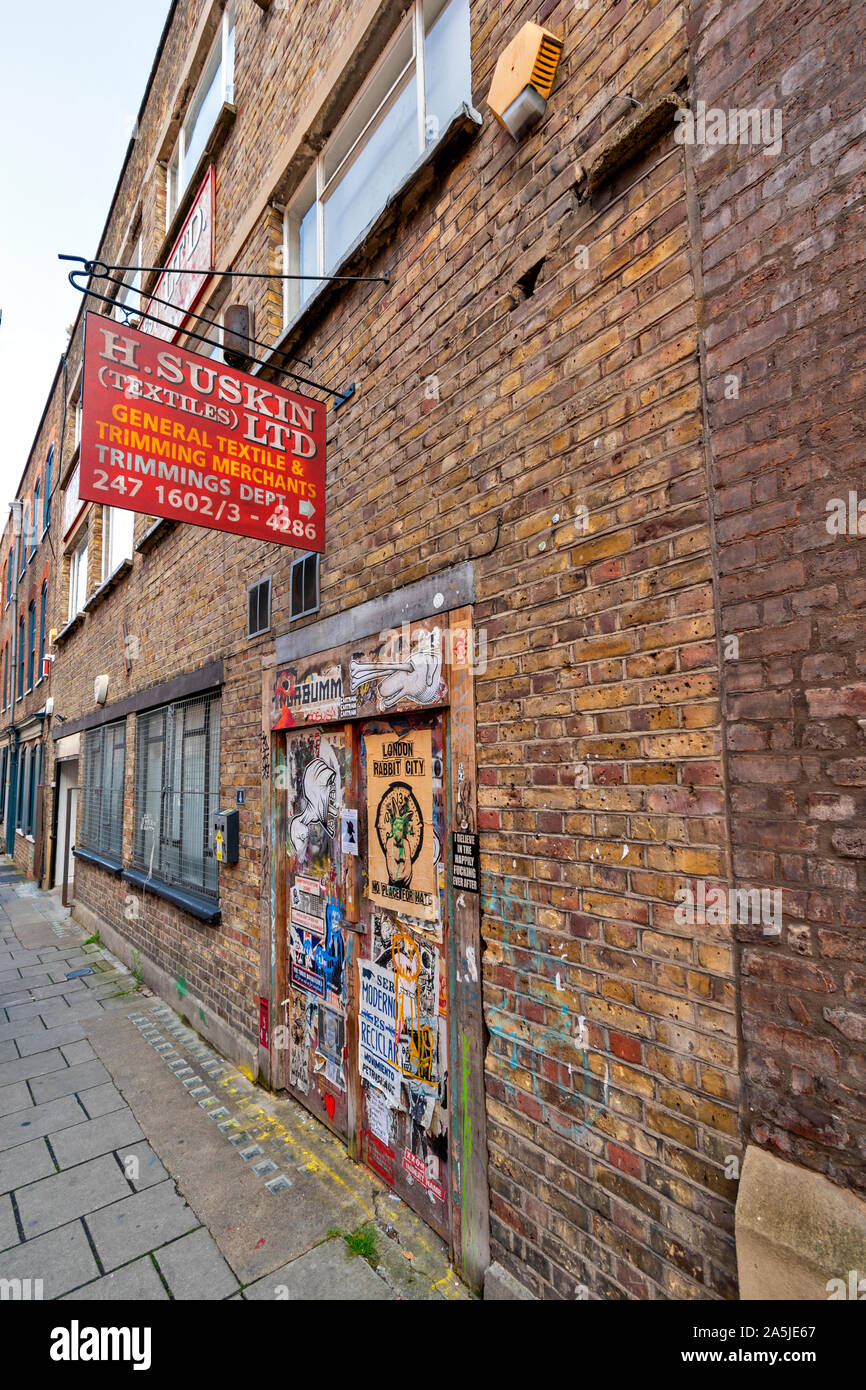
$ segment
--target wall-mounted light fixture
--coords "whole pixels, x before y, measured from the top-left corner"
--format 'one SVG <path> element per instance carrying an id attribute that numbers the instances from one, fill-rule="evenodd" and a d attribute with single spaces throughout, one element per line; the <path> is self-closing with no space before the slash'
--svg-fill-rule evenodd
<path id="1" fill-rule="evenodd" d="M 94 683 L 94 700 L 96 704 L 104 705 L 107 697 L 109 681 L 109 677 L 106 673 L 96 677 Z"/>
<path id="2" fill-rule="evenodd" d="M 552 88 L 564 43 L 556 35 L 536 24 L 527 22 L 502 52 L 496 66 L 487 99 L 488 104 L 496 117 L 515 140 L 519 140 L 538 123 L 542 116 Z"/>

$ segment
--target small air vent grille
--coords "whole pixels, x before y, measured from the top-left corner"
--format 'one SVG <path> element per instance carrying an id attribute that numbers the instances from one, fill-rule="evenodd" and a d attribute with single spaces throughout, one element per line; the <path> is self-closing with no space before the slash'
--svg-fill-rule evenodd
<path id="1" fill-rule="evenodd" d="M 549 97 L 553 84 L 559 59 L 562 49 L 562 45 L 557 43 L 546 35 L 541 42 L 532 72 L 531 84 L 542 96 L 545 100 Z"/>

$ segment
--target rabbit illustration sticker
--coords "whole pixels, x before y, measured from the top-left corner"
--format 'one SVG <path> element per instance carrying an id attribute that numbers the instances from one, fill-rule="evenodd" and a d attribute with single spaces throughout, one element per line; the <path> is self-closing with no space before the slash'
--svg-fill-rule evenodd
<path id="1" fill-rule="evenodd" d="M 437 883 L 435 871 L 436 841 L 432 825 L 433 788 L 432 783 L 432 739 L 430 730 L 417 730 L 403 735 L 370 735 L 365 738 L 368 785 L 369 898 L 379 906 L 404 911 L 408 916 L 433 922 L 438 919 Z"/>

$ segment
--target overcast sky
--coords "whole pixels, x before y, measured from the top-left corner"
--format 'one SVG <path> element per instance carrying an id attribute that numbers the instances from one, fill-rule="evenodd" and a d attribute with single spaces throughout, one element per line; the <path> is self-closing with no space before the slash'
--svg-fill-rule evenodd
<path id="1" fill-rule="evenodd" d="M 94 256 L 169 7 L 169 0 L 45 0 L 38 4 L 0 0 L 0 367 L 0 532 L 21 476 L 80 297 L 67 281 L 70 268 L 57 260 L 58 252 Z"/>

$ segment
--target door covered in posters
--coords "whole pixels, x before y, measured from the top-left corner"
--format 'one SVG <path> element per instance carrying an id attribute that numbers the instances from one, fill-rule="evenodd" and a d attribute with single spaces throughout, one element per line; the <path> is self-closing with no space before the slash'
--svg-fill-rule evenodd
<path id="1" fill-rule="evenodd" d="M 320 725 L 286 732 L 286 884 L 288 1089 L 351 1145 L 354 1151 L 440 1233 L 448 1237 L 448 1147 L 447 918 L 443 850 L 446 842 L 443 717 L 401 717 L 340 726 Z"/>
<path id="2" fill-rule="evenodd" d="M 351 754 L 346 729 L 326 730 L 315 727 L 296 730 L 286 736 L 286 783 L 288 792 L 286 851 L 287 980 L 286 1023 L 289 1035 L 289 1088 L 345 1139 L 348 1135 L 345 1063 L 346 1055 L 346 887 L 339 829 L 341 808 L 351 784 Z"/>
<path id="3" fill-rule="evenodd" d="M 443 717 L 412 717 L 369 723 L 359 727 L 360 755 L 359 796 L 362 811 L 366 862 L 361 900 L 364 927 L 358 965 L 358 1069 L 361 1081 L 360 1156 L 435 1229 L 448 1236 L 449 1094 L 447 1004 L 447 920 L 444 855 L 446 816 Z"/>
<path id="4" fill-rule="evenodd" d="M 475 806 L 474 691 L 471 668 L 471 611 L 463 606 L 445 615 L 408 617 L 399 628 L 371 634 L 356 621 L 357 633 L 335 646 L 304 637 L 305 652 L 263 666 L 262 715 L 263 782 L 270 787 L 270 815 L 263 822 L 264 877 L 261 987 L 272 1026 L 259 1058 L 274 1087 L 285 1088 L 345 1141 L 350 1156 L 364 1163 L 449 1243 L 457 1265 L 478 1287 L 488 1260 L 486 1139 L 483 1079 L 484 1035 L 480 979 L 479 883 Z M 338 625 L 326 618 L 322 637 Z M 341 635 L 352 624 L 341 615 Z M 401 596 L 401 613 L 412 600 Z"/>

